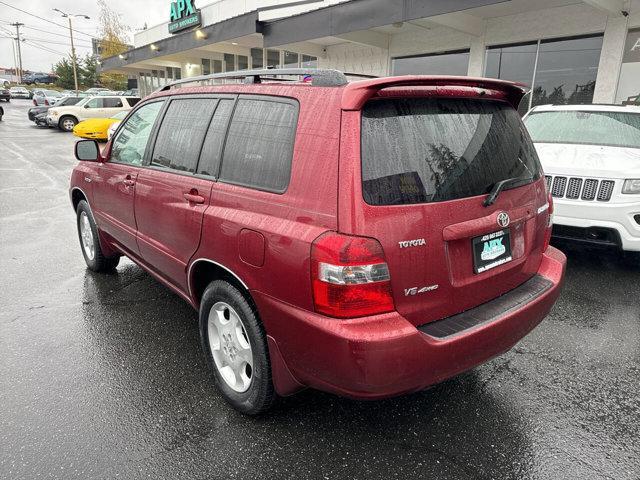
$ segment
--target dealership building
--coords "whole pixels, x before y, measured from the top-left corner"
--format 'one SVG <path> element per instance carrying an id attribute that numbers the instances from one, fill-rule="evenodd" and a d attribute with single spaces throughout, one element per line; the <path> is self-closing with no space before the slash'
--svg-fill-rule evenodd
<path id="1" fill-rule="evenodd" d="M 612 103 L 633 102 L 640 93 L 640 0 L 326 0 L 322 1 L 264 0 L 221 0 L 207 3 L 203 0 L 166 0 L 167 22 L 135 33 L 134 48 L 116 57 L 102 59 L 102 71 L 124 73 L 137 80 L 142 96 L 173 80 L 205 74 L 256 68 L 334 68 L 347 72 L 377 75 L 431 74 L 485 76 L 523 82 L 533 89 L 520 106 L 522 111 L 534 105 L 550 103 Z"/>

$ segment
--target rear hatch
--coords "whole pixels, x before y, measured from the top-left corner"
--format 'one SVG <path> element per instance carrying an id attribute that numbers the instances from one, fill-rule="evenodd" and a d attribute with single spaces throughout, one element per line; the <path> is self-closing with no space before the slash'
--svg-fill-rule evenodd
<path id="1" fill-rule="evenodd" d="M 407 96 L 381 96 L 369 99 L 358 113 L 361 137 L 359 182 L 354 178 L 354 195 L 340 224 L 341 232 L 376 238 L 383 247 L 389 268 L 396 310 L 416 326 L 459 313 L 502 295 L 535 275 L 540 264 L 547 222 L 545 185 L 538 157 L 516 110 L 508 102 L 496 99 L 443 96 L 419 97 L 413 92 Z M 511 178 L 492 205 L 484 206 L 483 202 L 496 183 Z"/>

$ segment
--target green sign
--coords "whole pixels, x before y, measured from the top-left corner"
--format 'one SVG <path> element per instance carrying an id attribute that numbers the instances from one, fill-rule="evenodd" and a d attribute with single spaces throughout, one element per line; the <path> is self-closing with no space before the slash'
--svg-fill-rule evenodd
<path id="1" fill-rule="evenodd" d="M 191 28 L 200 26 L 202 23 L 200 10 L 195 8 L 192 3 L 193 0 L 175 0 L 171 3 L 170 18 L 170 22 L 168 26 L 169 33 L 176 33 Z"/>

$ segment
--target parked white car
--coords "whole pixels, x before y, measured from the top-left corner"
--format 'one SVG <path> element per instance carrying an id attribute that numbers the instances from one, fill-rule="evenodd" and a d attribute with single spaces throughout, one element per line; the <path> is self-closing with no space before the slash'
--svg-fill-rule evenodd
<path id="1" fill-rule="evenodd" d="M 108 118 L 121 111 L 129 111 L 136 103 L 140 101 L 140 97 L 106 96 L 95 96 L 84 99 L 76 105 L 49 109 L 47 116 L 47 124 L 50 126 L 56 126 L 62 130 L 67 131 L 72 131 L 76 124 L 84 120 L 91 118 Z"/>
<path id="2" fill-rule="evenodd" d="M 589 105 L 536 106 L 525 116 L 524 121 L 535 145 L 546 175 L 547 185 L 554 199 L 554 236 L 586 243 L 616 246 L 625 251 L 640 252 L 640 106 Z"/>
<path id="3" fill-rule="evenodd" d="M 16 87 L 11 87 L 9 90 L 11 98 L 20 98 L 27 99 L 31 98 L 31 93 L 24 87 L 18 86 L 14 86 Z"/>

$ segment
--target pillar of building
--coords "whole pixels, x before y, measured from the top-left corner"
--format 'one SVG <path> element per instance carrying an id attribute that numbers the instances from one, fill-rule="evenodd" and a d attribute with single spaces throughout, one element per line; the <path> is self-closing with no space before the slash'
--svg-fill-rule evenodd
<path id="1" fill-rule="evenodd" d="M 614 103 L 619 78 L 627 31 L 628 22 L 627 17 L 610 15 L 607 20 L 603 40 L 603 42 L 596 80 L 595 91 L 593 99 L 593 103 Z"/>

